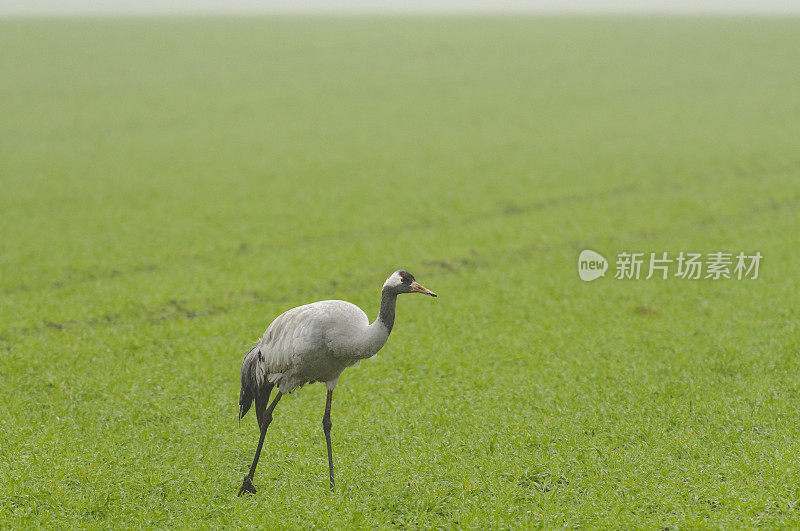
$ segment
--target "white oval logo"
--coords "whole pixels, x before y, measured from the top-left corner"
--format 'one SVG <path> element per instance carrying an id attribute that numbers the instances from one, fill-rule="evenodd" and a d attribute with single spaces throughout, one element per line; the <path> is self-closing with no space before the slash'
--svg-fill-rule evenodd
<path id="1" fill-rule="evenodd" d="M 579 256 L 578 263 L 578 272 L 581 280 L 588 282 L 603 276 L 608 268 L 608 262 L 603 256 L 596 252 L 588 249 L 582 251 Z"/>

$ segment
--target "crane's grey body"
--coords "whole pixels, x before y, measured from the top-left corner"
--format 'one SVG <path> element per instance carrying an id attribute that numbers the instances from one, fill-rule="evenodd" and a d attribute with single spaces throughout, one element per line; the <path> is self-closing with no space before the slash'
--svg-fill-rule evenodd
<path id="1" fill-rule="evenodd" d="M 282 394 L 287 394 L 307 383 L 324 381 L 329 389 L 333 389 L 344 369 L 376 354 L 385 344 L 391 331 L 379 318 L 371 325 L 366 314 L 358 307 L 346 301 L 326 300 L 294 308 L 282 314 L 271 323 L 262 337 L 245 358 L 242 368 L 252 372 L 249 376 L 255 379 L 256 385 L 263 386 L 266 382 L 276 385 Z"/>
<path id="2" fill-rule="evenodd" d="M 339 300 L 326 300 L 297 307 L 284 312 L 273 321 L 256 344 L 244 357 L 241 370 L 240 419 L 248 412 L 254 402 L 261 434 L 252 466 L 239 491 L 240 496 L 245 492 L 255 492 L 252 481 L 267 429 L 272 419 L 272 413 L 280 398 L 307 383 L 326 382 L 328 393 L 323 424 L 327 441 L 331 489 L 334 489 L 332 454 L 330 438 L 330 412 L 332 393 L 343 370 L 377 354 L 387 341 L 394 324 L 397 294 L 414 292 L 437 296 L 414 281 L 414 276 L 400 269 L 387 279 L 382 290 L 380 311 L 377 319 L 371 324 L 363 310 L 348 302 Z M 276 385 L 279 392 L 273 402 L 267 407 L 270 395 Z"/>

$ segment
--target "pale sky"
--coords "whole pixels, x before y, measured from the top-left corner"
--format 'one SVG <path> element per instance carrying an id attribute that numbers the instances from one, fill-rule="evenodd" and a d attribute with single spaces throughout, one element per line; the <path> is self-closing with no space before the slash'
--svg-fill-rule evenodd
<path id="1" fill-rule="evenodd" d="M 703 13 L 720 14 L 800 14 L 800 0 L 202 0 L 0 0 L 0 15 L 166 14 L 244 14 L 267 13 L 624 13 L 679 14 Z"/>

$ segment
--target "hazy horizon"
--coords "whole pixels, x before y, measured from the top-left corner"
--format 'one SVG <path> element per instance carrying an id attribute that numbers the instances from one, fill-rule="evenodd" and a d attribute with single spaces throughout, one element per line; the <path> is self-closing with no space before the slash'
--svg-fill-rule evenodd
<path id="1" fill-rule="evenodd" d="M 173 0 L 166 2 L 147 0 L 7 0 L 0 3 L 0 15 L 78 15 L 197 14 L 302 14 L 411 14 L 415 13 L 470 14 L 512 13 L 547 14 L 646 14 L 795 15 L 800 14 L 800 0 L 710 0 L 702 1 L 680 0 L 500 0 L 491 2 L 484 0 L 411 0 L 407 1 L 387 0 L 227 0 Z"/>

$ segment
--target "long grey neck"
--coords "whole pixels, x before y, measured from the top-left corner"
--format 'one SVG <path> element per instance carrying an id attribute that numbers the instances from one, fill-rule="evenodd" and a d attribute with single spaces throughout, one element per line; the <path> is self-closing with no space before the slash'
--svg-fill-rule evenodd
<path id="1" fill-rule="evenodd" d="M 378 321 L 387 329 L 387 333 L 390 333 L 393 327 L 395 316 L 396 300 L 397 294 L 385 287 L 382 291 L 381 303 Z"/>

